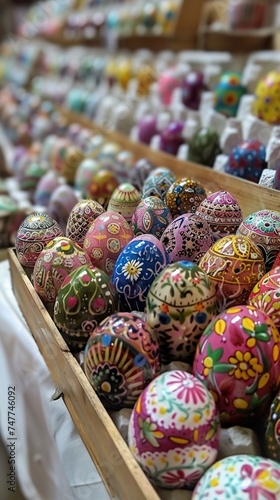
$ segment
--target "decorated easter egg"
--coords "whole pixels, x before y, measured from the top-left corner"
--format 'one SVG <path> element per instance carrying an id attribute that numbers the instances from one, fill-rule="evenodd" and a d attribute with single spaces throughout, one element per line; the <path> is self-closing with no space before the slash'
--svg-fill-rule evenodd
<path id="1" fill-rule="evenodd" d="M 38 183 L 34 195 L 34 203 L 40 206 L 48 207 L 51 196 L 53 192 L 59 185 L 60 181 L 56 173 L 52 170 L 48 171 L 50 172 L 45 173 Z"/>
<path id="2" fill-rule="evenodd" d="M 101 168 L 107 170 L 113 170 L 116 160 L 118 154 L 121 150 L 120 146 L 117 143 L 113 142 L 106 142 L 101 148 L 101 149 L 97 157 L 97 159 L 99 163 Z"/>
<path id="3" fill-rule="evenodd" d="M 183 80 L 182 85 L 182 101 L 185 106 L 189 108 L 197 111 L 200 105 L 201 95 L 203 91 L 207 90 L 205 83 L 204 75 L 201 71 L 195 70 L 191 70 L 193 71 L 188 72 Z"/>
<path id="4" fill-rule="evenodd" d="M 237 234 L 243 235 L 247 237 L 256 244 L 262 253 L 265 261 L 266 269 L 268 271 L 270 270 L 279 251 L 280 245 L 280 212 L 268 210 L 261 210 L 246 217 L 237 230 Z"/>
<path id="5" fill-rule="evenodd" d="M 215 100 L 214 109 L 218 112 L 228 117 L 235 117 L 237 113 L 240 100 L 242 96 L 246 93 L 246 89 L 242 83 L 241 76 L 240 74 L 232 72 L 227 72 L 222 75 L 220 80 L 214 90 L 214 94 Z"/>
<path id="6" fill-rule="evenodd" d="M 208 128 L 202 128 L 189 140 L 188 145 L 188 160 L 194 162 L 211 167 L 213 167 L 217 154 L 218 156 L 221 152 L 219 136 L 216 131 Z"/>
<path id="7" fill-rule="evenodd" d="M 157 336 L 159 342 L 163 363 L 168 364 L 173 360 L 192 361 L 198 341 L 202 333 L 217 312 L 216 286 L 197 265 L 189 261 L 180 261 L 167 266 L 154 280 L 147 295 L 146 312 L 147 321 Z"/>
<path id="8" fill-rule="evenodd" d="M 75 192 L 70 186 L 66 184 L 62 184 L 57 187 L 53 192 L 49 201 L 48 210 L 48 214 L 54 219 L 58 222 L 64 234 L 65 233 L 67 222 L 71 211 L 78 202 L 79 200 Z"/>
<path id="9" fill-rule="evenodd" d="M 96 174 L 99 168 L 99 163 L 92 158 L 86 158 L 78 165 L 75 176 L 74 185 L 75 189 L 80 190 L 82 198 L 88 198 L 90 193 L 90 186 L 92 177 Z"/>
<path id="10" fill-rule="evenodd" d="M 184 144 L 185 140 L 183 136 L 184 126 L 184 122 L 180 121 L 172 121 L 161 131 L 160 136 L 160 150 L 170 154 L 176 156 L 179 150 L 180 146 Z"/>
<path id="11" fill-rule="evenodd" d="M 207 222 L 197 215 L 189 212 L 178 217 L 167 226 L 161 237 L 161 241 L 169 254 L 170 260 L 172 263 L 184 260 L 188 260 L 198 264 L 201 259 L 206 252 L 214 243 L 214 238 L 212 231 Z"/>
<path id="12" fill-rule="evenodd" d="M 51 313 L 58 292 L 65 278 L 73 271 L 83 265 L 90 264 L 90 260 L 87 254 L 83 251 L 81 247 L 66 237 L 62 236 L 55 238 L 46 245 L 39 255 L 34 266 L 33 280 L 34 288 L 40 297 L 43 303 L 48 306 Z"/>
<path id="13" fill-rule="evenodd" d="M 265 453 L 267 457 L 280 463 L 280 393 L 278 392 L 273 401 L 270 407 L 270 412 L 266 424 L 266 429 L 265 433 L 264 442 Z"/>
<path id="14" fill-rule="evenodd" d="M 155 3 L 151 2 L 147 2 L 143 4 L 142 17 L 141 21 L 144 26 L 144 27 L 148 29 L 152 29 L 155 25 L 157 21 L 157 8 Z"/>
<path id="15" fill-rule="evenodd" d="M 279 500 L 280 496 L 280 465 L 274 461 L 259 456 L 243 455 L 233 455 L 225 458 L 217 462 L 207 470 L 195 487 L 191 500 L 203 500 L 206 498 L 209 500 L 222 500 L 227 499 L 232 500 L 239 499 L 245 500 L 262 499 Z"/>
<path id="16" fill-rule="evenodd" d="M 129 223 L 125 220 L 123 216 L 112 211 L 108 211 L 103 214 L 99 215 L 92 223 L 89 228 L 84 240 L 83 248 L 88 255 L 93 265 L 104 271 L 110 276 L 112 275 L 115 263 L 119 255 L 126 245 L 133 239 L 134 235 Z"/>
<path id="17" fill-rule="evenodd" d="M 237 201 L 229 192 L 222 190 L 211 194 L 205 199 L 201 203 L 196 210 L 196 215 L 200 216 L 203 220 L 207 222 L 211 229 L 216 240 L 228 235 L 235 234 L 243 219 L 241 208 Z"/>
<path id="18" fill-rule="evenodd" d="M 277 328 L 280 328 L 280 267 L 276 267 L 263 276 L 263 277 L 255 286 L 251 292 L 248 300 L 248 304 L 255 307 L 269 315 L 272 320 Z"/>
<path id="19" fill-rule="evenodd" d="M 130 418 L 128 430 L 128 442 L 130 450 L 145 473 L 154 485 L 170 489 L 185 488 L 192 489 L 205 471 L 216 460 L 219 435 L 219 417 L 215 405 L 213 397 L 203 384 L 189 373 L 178 370 L 174 370 L 163 373 L 156 378 L 146 387 L 136 403 Z"/>
<path id="20" fill-rule="evenodd" d="M 265 77 L 261 79 L 257 85 L 255 92 L 255 99 L 252 106 L 252 112 L 260 119 L 272 125 L 278 125 L 280 122 L 280 97 L 279 93 L 280 75 L 280 71 L 276 70 L 274 71 L 270 71 Z"/>
<path id="21" fill-rule="evenodd" d="M 91 265 L 86 264 L 72 271 L 64 280 L 57 294 L 54 309 L 54 320 L 64 339 L 72 351 L 81 351 L 86 345 L 89 338 L 96 326 L 108 316 L 118 311 L 118 298 L 110 279 L 103 271 Z"/>
<path id="22" fill-rule="evenodd" d="M 139 396 L 147 385 L 159 374 L 160 368 L 159 346 L 147 322 L 134 313 L 118 313 L 110 316 L 95 328 L 86 346 L 85 353 L 84 369 L 87 377 L 103 403 L 107 407 L 115 410 L 124 407 L 133 407 Z"/>
<path id="23" fill-rule="evenodd" d="M 66 231 L 66 236 L 78 244 L 82 247 L 84 242 L 85 237 L 93 221 L 100 215 L 105 212 L 104 208 L 97 202 L 93 200 L 83 200 L 79 202 L 75 205 L 71 211 L 67 222 Z"/>
<path id="24" fill-rule="evenodd" d="M 70 146 L 67 150 L 65 155 L 65 159 L 61 169 L 60 175 L 61 175 L 65 178 L 68 183 L 72 184 L 74 183 L 77 170 L 78 167 L 83 160 L 84 159 L 84 155 L 80 148 L 76 146 Z"/>
<path id="25" fill-rule="evenodd" d="M 170 68 L 161 73 L 158 80 L 158 89 L 160 98 L 162 103 L 167 106 L 171 105 L 172 96 L 175 89 L 181 87 L 181 80 L 177 74 L 176 68 Z"/>
<path id="26" fill-rule="evenodd" d="M 194 180 L 190 178 L 180 178 L 173 183 L 168 190 L 166 194 L 166 203 L 169 208 L 171 212 L 173 217 L 183 214 L 188 213 L 194 213 L 199 205 L 206 197 L 206 192 L 204 188 Z"/>
<path id="27" fill-rule="evenodd" d="M 141 200 L 141 195 L 139 191 L 132 185 L 128 183 L 123 183 L 116 188 L 111 197 L 108 206 L 108 211 L 112 211 L 118 213 L 124 217 L 126 221 L 131 222 L 132 217 L 135 210 Z"/>
<path id="28" fill-rule="evenodd" d="M 152 84 L 156 81 L 156 74 L 154 68 L 148 64 L 145 64 L 140 66 L 136 73 L 137 85 L 137 95 L 143 97 L 141 96 L 145 96 L 149 95 L 150 88 Z"/>
<path id="29" fill-rule="evenodd" d="M 155 196 L 151 196 L 143 199 L 136 208 L 132 217 L 131 226 L 135 236 L 139 236 L 142 234 L 151 234 L 160 239 L 163 232 L 172 221 L 173 219 L 171 213 L 169 209 L 161 199 Z"/>
<path id="30" fill-rule="evenodd" d="M 232 149 L 225 166 L 225 172 L 231 175 L 245 179 L 253 182 L 258 183 L 264 169 L 267 168 L 266 157 L 266 147 L 257 139 L 248 139 Z"/>
<path id="31" fill-rule="evenodd" d="M 175 182 L 176 178 L 172 171 L 170 169 L 163 167 L 158 167 L 151 172 L 146 179 L 143 186 L 143 198 L 151 196 L 156 196 L 164 200 L 167 192 L 171 185 Z"/>
<path id="32" fill-rule="evenodd" d="M 217 298 L 220 312 L 229 307 L 235 305 L 246 304 L 249 296 L 256 283 L 265 275 L 265 263 L 261 252 L 255 244 L 247 237 L 238 235 L 230 235 L 222 238 L 215 243 L 205 254 L 199 263 L 199 267 L 217 284 Z"/>
<path id="33" fill-rule="evenodd" d="M 31 215 L 27 216 L 19 227 L 16 237 L 16 252 L 19 262 L 25 267 L 33 269 L 38 257 L 41 252 L 48 243 L 55 238 L 63 235 L 63 232 L 57 222 L 44 213 L 32 213 Z"/>
<path id="34" fill-rule="evenodd" d="M 250 306 L 241 305 L 227 309 L 218 315 L 208 326 L 203 333 L 198 344 L 193 367 L 193 374 L 206 385 L 213 395 L 221 417 L 221 422 L 227 425 L 236 425 L 251 426 L 253 421 L 263 416 L 271 403 L 274 391 L 278 388 L 280 381 L 279 373 L 280 365 L 280 334 L 268 315 Z"/>
<path id="35" fill-rule="evenodd" d="M 146 179 L 152 171 L 153 170 L 155 169 L 155 165 L 145 158 L 141 158 L 143 159 L 138 160 L 132 167 L 129 173 L 129 177 L 131 184 L 133 184 L 138 190 L 142 192 L 144 183 Z"/>
<path id="36" fill-rule="evenodd" d="M 138 140 L 148 145 L 150 144 L 151 140 L 157 133 L 157 120 L 156 116 L 152 115 L 146 115 L 139 121 L 138 126 Z"/>
<path id="37" fill-rule="evenodd" d="M 163 245 L 155 236 L 146 234 L 139 236 L 130 241 L 121 252 L 117 259 L 113 272 L 112 281 L 119 295 L 120 300 L 121 310 L 128 311 L 144 311 L 146 303 L 146 298 L 151 285 L 156 277 L 166 266 L 170 262 L 169 257 Z"/>
<path id="38" fill-rule="evenodd" d="M 163 33 L 168 34 L 173 33 L 174 28 L 174 24 L 178 10 L 178 5 L 176 1 L 172 0 L 162 0 L 158 5 L 159 12 L 158 13 L 158 21 L 162 29 Z"/>
<path id="39" fill-rule="evenodd" d="M 89 189 L 89 196 L 93 199 L 99 203 L 106 209 L 108 205 L 111 196 L 118 185 L 118 182 L 114 174 L 108 170 L 102 169 L 96 172 L 92 177 Z"/>
<path id="40" fill-rule="evenodd" d="M 39 182 L 46 173 L 47 171 L 46 166 L 36 161 L 31 161 L 27 165 L 24 174 L 21 179 L 19 183 L 20 189 L 24 190 L 29 192 L 31 200 L 33 197 L 34 193 Z"/>
<path id="41" fill-rule="evenodd" d="M 276 269 L 275 268 L 280 266 L 280 252 L 279 252 L 276 257 L 273 264 L 272 269 Z"/>

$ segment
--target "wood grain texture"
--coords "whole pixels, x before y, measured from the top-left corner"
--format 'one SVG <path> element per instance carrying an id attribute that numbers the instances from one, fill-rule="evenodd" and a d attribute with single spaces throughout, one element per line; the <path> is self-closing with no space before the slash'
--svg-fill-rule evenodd
<path id="1" fill-rule="evenodd" d="M 168 154 L 158 151 L 154 151 L 144 144 L 132 142 L 129 138 L 117 132 L 110 132 L 96 125 L 84 116 L 72 112 L 65 109 L 59 108 L 62 114 L 71 122 L 79 123 L 83 126 L 88 128 L 97 134 L 103 134 L 108 140 L 117 142 L 121 147 L 134 153 L 136 159 L 147 158 L 157 166 L 164 166 L 170 168 L 178 178 L 183 177 L 191 177 L 195 180 L 203 185 L 208 194 L 221 190 L 229 191 L 239 202 L 244 218 L 254 212 L 265 209 L 280 211 L 280 192 L 276 190 L 263 187 L 251 182 L 223 173 L 219 173 L 208 167 L 199 165 L 188 161 L 182 161 Z"/>
<path id="2" fill-rule="evenodd" d="M 45 308 L 21 266 L 13 249 L 9 249 L 8 254 L 14 293 L 31 332 L 50 371 L 55 384 L 63 393 L 63 399 L 76 427 L 90 454 L 111 497 L 121 500 L 160 500 L 157 494 L 131 454 L 126 444 L 90 384 L 78 363 L 70 351 Z"/>

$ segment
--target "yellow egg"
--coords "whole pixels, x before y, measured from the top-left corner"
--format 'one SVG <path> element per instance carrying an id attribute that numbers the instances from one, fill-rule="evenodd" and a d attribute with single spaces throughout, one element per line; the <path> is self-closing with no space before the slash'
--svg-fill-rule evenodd
<path id="1" fill-rule="evenodd" d="M 280 122 L 280 71 L 271 71 L 259 82 L 256 88 L 255 95 L 255 99 L 253 103 L 252 110 L 253 114 L 262 120 L 272 125 L 278 125 Z"/>

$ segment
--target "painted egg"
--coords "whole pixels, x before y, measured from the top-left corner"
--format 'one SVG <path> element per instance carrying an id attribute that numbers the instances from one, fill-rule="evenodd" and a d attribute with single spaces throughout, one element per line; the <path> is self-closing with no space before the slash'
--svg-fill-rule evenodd
<path id="1" fill-rule="evenodd" d="M 124 217 L 126 221 L 131 222 L 133 214 L 136 208 L 141 200 L 141 195 L 139 191 L 135 187 L 128 183 L 123 183 L 116 188 L 111 197 L 108 206 L 108 211 L 112 211 L 118 213 Z"/>
<path id="2" fill-rule="evenodd" d="M 55 238 L 46 245 L 37 258 L 34 268 L 33 279 L 34 289 L 40 297 L 42 301 L 52 314 L 54 303 L 58 292 L 65 278 L 74 270 L 86 264 L 90 264 L 90 260 L 87 254 L 82 249 L 82 248 L 68 238 L 62 236 Z"/>
<path id="3" fill-rule="evenodd" d="M 130 171 L 130 181 L 136 188 L 137 189 L 142 192 L 144 183 L 146 179 L 149 175 L 155 168 L 155 164 L 154 166 L 148 159 L 143 158 L 139 160 L 132 166 L 132 167 Z"/>
<path id="4" fill-rule="evenodd" d="M 160 98 L 162 103 L 167 106 L 171 104 L 173 93 L 176 88 L 180 88 L 181 84 L 181 79 L 177 76 L 177 72 L 175 68 L 169 68 L 163 72 L 159 77 L 158 82 L 158 89 Z"/>
<path id="5" fill-rule="evenodd" d="M 62 229 L 63 233 L 65 234 L 67 222 L 71 211 L 74 207 L 79 201 L 74 191 L 70 186 L 66 184 L 62 184 L 57 187 L 52 194 L 50 200 L 49 199 L 48 213 L 51 217 L 57 221 Z"/>
<path id="6" fill-rule="evenodd" d="M 280 466 L 276 462 L 259 456 L 241 455 L 236 455 L 222 459 L 209 468 L 197 484 L 192 496 L 190 500 L 203 500 L 206 498 L 209 500 L 223 500 L 227 499 L 232 500 L 238 499 L 247 500 L 260 499 L 280 500 Z"/>
<path id="7" fill-rule="evenodd" d="M 157 239 L 161 238 L 162 234 L 167 227 L 173 220 L 171 213 L 169 209 L 161 199 L 155 196 L 151 196 L 143 199 L 135 210 L 132 217 L 131 226 L 135 236 L 139 236 L 142 234 L 150 234 L 154 235 Z"/>
<path id="8" fill-rule="evenodd" d="M 115 263 L 119 255 L 124 248 L 134 237 L 133 232 L 129 224 L 122 215 L 116 213 L 111 211 L 108 211 L 100 215 L 94 220 L 89 228 L 84 240 L 83 248 L 90 258 L 92 265 L 96 266 L 110 276 L 112 275 Z"/>
<path id="9" fill-rule="evenodd" d="M 182 101 L 185 106 L 189 108 L 197 111 L 200 105 L 201 95 L 207 88 L 205 84 L 204 74 L 200 71 L 192 70 L 186 76 L 183 80 L 182 87 Z"/>
<path id="10" fill-rule="evenodd" d="M 193 367 L 193 374 L 206 385 L 213 395 L 221 417 L 221 422 L 226 425 L 234 425 L 251 426 L 255 420 L 263 416 L 271 403 L 274 391 L 278 388 L 280 381 L 279 373 L 280 367 L 280 334 L 269 316 L 253 307 L 241 305 L 233 307 L 224 311 L 216 317 L 204 331 L 198 344 Z"/>
<path id="11" fill-rule="evenodd" d="M 106 209 L 108 205 L 110 198 L 115 190 L 118 186 L 118 182 L 114 174 L 108 170 L 102 169 L 96 172 L 92 177 L 90 185 L 89 192 L 90 197 L 102 205 Z"/>
<path id="12" fill-rule="evenodd" d="M 132 407 L 143 390 L 159 373 L 160 369 L 159 346 L 147 323 L 134 313 L 118 313 L 110 316 L 101 323 L 93 332 L 86 346 L 85 353 L 84 369 L 87 377 L 103 403 L 107 407 L 115 410 L 124 407 Z"/>
<path id="13" fill-rule="evenodd" d="M 128 430 L 128 444 L 133 455 L 154 485 L 170 489 L 185 488 L 192 489 L 208 467 L 214 463 L 217 456 L 217 451 L 219 435 L 219 417 L 215 405 L 213 397 L 200 381 L 187 372 L 176 370 L 163 373 L 159 376 L 146 387 L 136 403 L 130 418 Z"/>
<path id="14" fill-rule="evenodd" d="M 184 128 L 184 122 L 180 121 L 173 121 L 166 126 L 160 133 L 160 150 L 170 154 L 176 156 L 179 150 L 180 146 L 184 144 L 185 140 L 182 135 Z"/>
<path id="15" fill-rule="evenodd" d="M 220 142 L 219 136 L 216 131 L 208 128 L 202 128 L 189 140 L 188 147 L 188 160 L 194 162 L 211 167 L 214 165 L 216 157 L 221 153 Z"/>
<path id="16" fill-rule="evenodd" d="M 179 216 L 167 226 L 161 237 L 161 241 L 169 254 L 170 260 L 172 263 L 184 260 L 188 260 L 198 264 L 201 259 L 206 252 L 214 243 L 214 236 L 210 227 L 202 218 L 195 214 L 188 213 Z"/>
<path id="17" fill-rule="evenodd" d="M 32 199 L 37 186 L 39 182 L 47 172 L 45 164 L 40 164 L 39 162 L 31 160 L 28 164 L 26 169 L 19 183 L 19 188 L 25 191 L 28 191 L 31 198 Z"/>
<path id="18" fill-rule="evenodd" d="M 81 192 L 81 196 L 84 198 L 89 198 L 90 194 L 90 187 L 91 181 L 95 174 L 96 174 L 100 167 L 98 162 L 92 158 L 86 158 L 81 162 L 77 168 L 75 176 L 74 185 L 77 190 Z"/>
<path id="19" fill-rule="evenodd" d="M 276 257 L 273 264 L 272 269 L 276 269 L 275 268 L 280 266 L 280 252 L 279 252 Z"/>
<path id="20" fill-rule="evenodd" d="M 258 183 L 264 169 L 267 168 L 266 157 L 266 148 L 258 139 L 248 139 L 237 146 L 233 148 L 228 158 L 225 168 L 225 172 L 231 175 L 245 179 L 253 182 Z"/>
<path id="21" fill-rule="evenodd" d="M 264 312 L 272 319 L 276 327 L 280 329 L 280 267 L 276 267 L 276 268 L 270 271 L 256 284 L 251 293 L 248 300 L 248 304 L 255 307 Z"/>
<path id="22" fill-rule="evenodd" d="M 64 280 L 57 294 L 54 309 L 54 321 L 70 349 L 75 352 L 80 351 L 85 347 L 88 340 L 94 329 L 108 316 L 118 311 L 118 297 L 109 277 L 102 270 L 90 265 L 83 265 L 70 273 Z"/>
<path id="23" fill-rule="evenodd" d="M 122 251 L 117 259 L 113 272 L 112 281 L 119 295 L 121 307 L 121 310 L 128 311 L 144 311 L 146 303 L 146 298 L 151 285 L 155 278 L 169 263 L 169 257 L 161 242 L 155 236 L 149 235 L 141 235 L 130 241 Z"/>
<path id="24" fill-rule="evenodd" d="M 245 236 L 230 235 L 222 238 L 215 243 L 205 254 L 200 261 L 199 266 L 210 278 L 217 286 L 217 298 L 220 312 L 229 307 L 235 305 L 246 304 L 249 296 L 256 283 L 265 275 L 265 263 L 261 252 L 255 244 Z"/>
<path id="25" fill-rule="evenodd" d="M 192 361 L 199 338 L 206 327 L 217 313 L 216 286 L 196 264 L 188 261 L 181 261 L 169 265 L 156 277 L 151 286 L 147 296 L 146 307 L 146 313 L 147 321 L 157 336 L 159 343 L 163 363 L 168 364 L 173 360 Z"/>
<path id="26" fill-rule="evenodd" d="M 169 188 L 175 182 L 176 178 L 172 171 L 170 169 L 163 167 L 158 167 L 152 171 L 146 179 L 143 186 L 143 198 L 151 196 L 156 196 L 162 199 L 164 199 Z"/>
<path id="27" fill-rule="evenodd" d="M 280 75 L 280 71 L 271 71 L 262 79 L 258 82 L 255 92 L 255 99 L 252 106 L 252 112 L 260 119 L 272 125 L 279 125 L 280 121 L 280 98 L 279 93 Z"/>
<path id="28" fill-rule="evenodd" d="M 75 205 L 71 211 L 67 222 L 66 231 L 66 236 L 78 244 L 82 247 L 87 233 L 92 223 L 97 217 L 105 212 L 104 208 L 97 202 L 88 199 L 79 202 Z"/>
<path id="29" fill-rule="evenodd" d="M 57 222 L 44 213 L 32 213 L 31 215 L 27 216 L 19 227 L 16 238 L 16 252 L 18 260 L 24 267 L 33 269 L 38 257 L 40 253 L 49 242 L 55 238 L 63 235 L 63 232 Z"/>
<path id="30" fill-rule="evenodd" d="M 50 160 L 52 167 L 56 172 L 56 173 L 60 175 L 65 163 L 65 158 L 68 150 L 71 144 L 68 138 L 60 137 L 59 136 L 54 143 Z"/>
<path id="31" fill-rule="evenodd" d="M 228 117 L 235 117 L 237 113 L 241 97 L 246 93 L 246 89 L 242 83 L 241 76 L 240 74 L 232 72 L 228 72 L 223 74 L 219 82 L 215 88 L 214 91 L 215 102 L 214 109 L 218 112 Z"/>
<path id="32" fill-rule="evenodd" d="M 119 152 L 117 156 L 117 161 L 114 170 L 114 172 L 119 183 L 119 184 L 126 183 L 129 178 L 130 174 L 130 172 L 135 162 L 135 158 L 133 153 L 129 151 L 124 150 L 120 152 Z"/>
<path id="33" fill-rule="evenodd" d="M 151 141 L 152 138 L 158 133 L 157 126 L 157 120 L 156 116 L 152 115 L 146 115 L 139 121 L 138 126 L 138 140 L 143 143 L 149 145 Z"/>
<path id="34" fill-rule="evenodd" d="M 116 163 L 116 159 L 118 154 L 121 150 L 120 146 L 116 143 L 112 142 L 108 142 L 103 145 L 103 146 L 98 156 L 98 161 L 100 165 L 103 170 L 113 170 L 114 167 Z"/>
<path id="35" fill-rule="evenodd" d="M 40 206 L 48 207 L 51 196 L 54 190 L 60 185 L 60 181 L 56 173 L 52 170 L 44 174 L 39 181 L 36 188 L 34 195 L 34 203 Z"/>
<path id="36" fill-rule="evenodd" d="M 137 95 L 142 97 L 150 95 L 149 94 L 151 86 L 156 80 L 156 74 L 154 68 L 148 64 L 144 64 L 139 67 L 139 68 L 136 73 L 137 85 Z"/>
<path id="37" fill-rule="evenodd" d="M 210 195 L 200 203 L 196 210 L 196 215 L 200 216 L 203 220 L 207 222 L 211 229 L 214 235 L 214 238 L 217 240 L 225 236 L 235 234 L 243 219 L 241 208 L 237 201 L 229 192 L 221 190 Z"/>
<path id="38" fill-rule="evenodd" d="M 246 236 L 259 248 L 263 255 L 265 262 L 267 272 L 270 270 L 279 251 L 280 245 L 280 211 L 261 210 L 250 215 L 242 222 L 237 230 L 237 234 Z"/>
<path id="39" fill-rule="evenodd" d="M 206 197 L 206 192 L 204 188 L 194 180 L 190 178 L 181 178 L 176 181 L 171 185 L 166 194 L 166 203 L 169 208 L 171 212 L 173 217 L 187 213 L 194 213 L 199 205 Z"/>
<path id="40" fill-rule="evenodd" d="M 266 456 L 271 459 L 280 462 L 280 392 L 275 397 L 271 405 L 270 410 L 266 425 L 266 430 L 264 440 L 264 447 Z"/>

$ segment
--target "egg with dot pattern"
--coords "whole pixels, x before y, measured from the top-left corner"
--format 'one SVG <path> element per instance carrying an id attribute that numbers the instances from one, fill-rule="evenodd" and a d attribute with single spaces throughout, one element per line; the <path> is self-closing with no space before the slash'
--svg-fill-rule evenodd
<path id="1" fill-rule="evenodd" d="M 160 239 L 163 233 L 167 226 L 171 223 L 173 219 L 170 210 L 160 198 L 153 196 L 149 196 L 151 197 L 144 198 L 139 204 L 135 210 L 132 218 L 131 225 L 133 231 L 135 236 L 138 236 L 142 234 L 151 234 Z"/>
<path id="2" fill-rule="evenodd" d="M 258 139 L 249 139 L 244 141 L 232 149 L 229 155 L 225 168 L 225 172 L 231 175 L 245 179 L 252 182 L 258 183 L 263 171 L 267 167 L 266 158 L 266 148 Z"/>
<path id="3" fill-rule="evenodd" d="M 171 185 L 166 194 L 166 204 L 169 208 L 173 217 L 187 213 L 194 213 L 199 205 L 206 197 L 206 192 L 204 188 L 197 182 L 190 178 L 180 178 Z"/>
<path id="4" fill-rule="evenodd" d="M 134 313 L 125 313 L 112 314 L 95 328 L 86 346 L 84 366 L 86 375 L 105 407 L 116 410 L 126 407 L 132 408 L 142 391 L 160 372 L 160 359 L 158 343 L 146 321 Z"/>
<path id="5" fill-rule="evenodd" d="M 70 349 L 75 352 L 80 351 L 85 347 L 89 338 L 96 326 L 108 316 L 118 311 L 118 296 L 108 276 L 101 270 L 89 264 L 80 267 L 69 274 L 64 280 L 58 292 L 55 303 L 54 310 L 54 321 Z"/>
<path id="6" fill-rule="evenodd" d="M 255 94 L 255 99 L 252 106 L 252 111 L 255 116 L 271 125 L 278 125 L 280 122 L 280 71 L 271 71 L 261 79 L 258 83 L 256 87 Z"/>
<path id="7" fill-rule="evenodd" d="M 67 222 L 66 231 L 66 236 L 70 238 L 73 242 L 74 241 L 82 247 L 84 242 L 85 237 L 89 228 L 94 220 L 100 215 L 105 212 L 104 208 L 97 202 L 93 200 L 83 200 L 76 204 L 71 211 Z"/>
<path id="8" fill-rule="evenodd" d="M 234 72 L 226 72 L 221 76 L 220 80 L 216 86 L 214 90 L 214 95 L 215 101 L 214 106 L 214 110 L 228 117 L 235 117 L 237 113 L 241 97 L 246 94 L 246 88 L 242 83 L 241 74 Z"/>
<path id="9" fill-rule="evenodd" d="M 251 292 L 248 300 L 248 304 L 253 306 L 264 312 L 270 316 L 274 323 L 277 328 L 280 328 L 280 267 L 276 267 L 263 276 L 263 277 L 255 286 Z"/>

